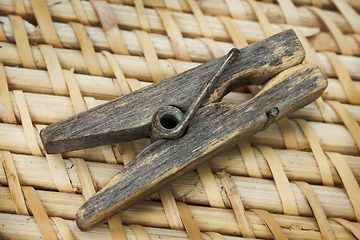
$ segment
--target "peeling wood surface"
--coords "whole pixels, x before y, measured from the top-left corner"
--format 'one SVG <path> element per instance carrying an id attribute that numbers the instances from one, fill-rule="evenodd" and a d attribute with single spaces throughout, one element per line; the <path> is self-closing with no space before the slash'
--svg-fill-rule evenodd
<path id="1" fill-rule="evenodd" d="M 152 116 L 159 107 L 169 105 L 177 106 L 185 112 L 200 88 L 212 73 L 218 64 L 223 61 L 222 57 L 178 75 L 132 93 L 106 104 L 77 115 L 48 127 L 41 131 L 41 137 L 47 153 L 51 154 L 76 150 L 121 142 L 125 142 L 149 136 Z M 302 45 L 293 30 L 288 30 L 244 48 L 240 49 L 240 54 L 233 62 L 221 78 L 203 105 L 220 101 L 228 92 L 242 85 L 262 85 L 270 78 L 283 71 L 302 62 L 305 55 Z"/>
<path id="2" fill-rule="evenodd" d="M 182 138 L 174 140 L 159 140 L 146 148 L 111 180 L 104 188 L 86 202 L 79 210 L 76 216 L 77 225 L 82 230 L 88 230 L 98 225 L 115 214 L 123 211 L 137 202 L 144 199 L 160 189 L 170 182 L 180 177 L 188 171 L 194 169 L 208 160 L 232 147 L 240 141 L 263 129 L 268 120 L 267 112 L 276 107 L 280 110 L 276 120 L 286 116 L 313 101 L 320 96 L 327 86 L 327 80 L 318 67 L 311 64 L 302 64 L 289 69 L 281 73 L 269 81 L 257 95 L 245 103 L 238 105 L 234 104 L 214 103 L 208 104 L 199 109 L 190 123 L 188 131 Z"/>

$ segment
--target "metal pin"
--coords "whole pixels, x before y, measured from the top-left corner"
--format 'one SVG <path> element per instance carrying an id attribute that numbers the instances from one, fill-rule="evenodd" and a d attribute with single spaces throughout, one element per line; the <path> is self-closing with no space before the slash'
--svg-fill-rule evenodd
<path id="1" fill-rule="evenodd" d="M 189 107 L 188 111 L 179 119 L 180 116 L 179 111 L 182 112 L 178 108 L 171 106 L 167 106 L 163 107 L 156 111 L 153 117 L 151 134 L 152 142 L 162 138 L 169 139 L 173 139 L 180 138 L 184 134 L 189 123 L 191 119 L 194 115 L 218 80 L 227 68 L 232 62 L 239 54 L 239 50 L 233 47 L 226 56 L 224 61 L 220 65 L 217 69 L 200 89 L 194 100 Z M 162 125 L 166 122 L 165 126 Z"/>

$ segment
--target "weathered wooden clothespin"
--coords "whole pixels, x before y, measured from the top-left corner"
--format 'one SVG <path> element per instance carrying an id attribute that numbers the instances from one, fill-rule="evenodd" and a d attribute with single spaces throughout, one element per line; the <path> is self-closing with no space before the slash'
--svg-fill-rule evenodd
<path id="1" fill-rule="evenodd" d="M 139 90 L 108 103 L 49 126 L 40 133 L 47 153 L 57 153 L 129 141 L 150 136 L 151 130 L 154 142 L 146 148 L 127 165 L 102 189 L 85 203 L 77 212 L 76 221 L 80 230 L 88 230 L 104 222 L 111 217 L 123 211 L 135 203 L 144 199 L 186 173 L 259 131 L 265 128 L 272 122 L 288 115 L 318 98 L 327 86 L 327 81 L 319 68 L 311 64 L 301 64 L 305 56 L 304 50 L 294 31 L 288 30 L 239 50 L 231 50 L 228 55 L 212 61 L 173 77 Z M 244 85 L 264 85 L 261 91 L 251 99 L 242 104 L 226 104 L 219 102 L 229 91 Z"/>

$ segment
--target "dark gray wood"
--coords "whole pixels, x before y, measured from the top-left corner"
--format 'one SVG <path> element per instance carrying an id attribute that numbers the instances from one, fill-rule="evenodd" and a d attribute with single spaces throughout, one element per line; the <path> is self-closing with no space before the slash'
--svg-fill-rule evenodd
<path id="1" fill-rule="evenodd" d="M 185 112 L 200 88 L 224 58 L 222 57 L 173 77 L 139 90 L 106 104 L 74 116 L 66 120 L 53 124 L 42 130 L 40 135 L 46 150 L 50 154 L 58 153 L 104 145 L 130 141 L 149 136 L 151 125 L 152 116 L 159 107 L 170 105 L 176 106 Z M 233 62 L 221 78 L 205 101 L 203 105 L 220 101 L 228 92 L 242 85 L 262 85 L 269 79 L 282 71 L 300 63 L 304 60 L 305 53 L 301 44 L 293 30 L 288 30 L 239 50 L 240 54 Z"/>
<path id="2" fill-rule="evenodd" d="M 313 101 L 321 95 L 327 86 L 327 80 L 319 68 L 311 64 L 302 64 L 286 70 L 270 80 L 258 94 L 248 101 L 239 105 L 233 104 L 213 103 L 200 108 L 190 123 L 188 131 L 182 138 L 174 140 L 161 139 L 147 147 L 126 166 L 102 189 L 82 206 L 76 214 L 76 223 L 81 230 L 88 230 L 102 223 L 111 217 L 123 211 L 137 202 L 142 200 L 159 190 L 170 182 L 180 177 L 188 171 L 194 169 L 208 160 L 237 144 L 240 140 L 245 139 L 263 129 L 267 124 L 270 109 L 277 107 L 279 111 L 276 120 L 284 117 Z"/>

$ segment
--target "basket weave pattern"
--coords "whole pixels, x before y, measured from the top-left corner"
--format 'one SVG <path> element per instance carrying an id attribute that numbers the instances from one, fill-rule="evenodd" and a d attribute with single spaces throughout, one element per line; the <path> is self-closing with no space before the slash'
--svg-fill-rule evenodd
<path id="1" fill-rule="evenodd" d="M 0 175 L 0 239 L 244 239 L 360 239 L 360 234 L 360 96 L 360 3 L 356 0 L 205 0 L 110 0 L 106 1 L 2 0 L 0 6 L 0 157 L 2 161 Z M 76 210 L 151 142 L 149 139 L 53 155 L 46 154 L 38 133 L 46 126 L 197 66 L 224 55 L 233 47 L 241 48 L 289 28 L 293 28 L 306 50 L 306 61 L 318 65 L 328 78 L 329 86 L 321 97 L 311 104 L 270 126 L 178 180 L 95 229 L 88 232 L 81 232 L 74 222 Z M 253 90 L 250 86 L 229 94 L 222 101 L 229 103 L 241 103 L 252 97 Z"/>

